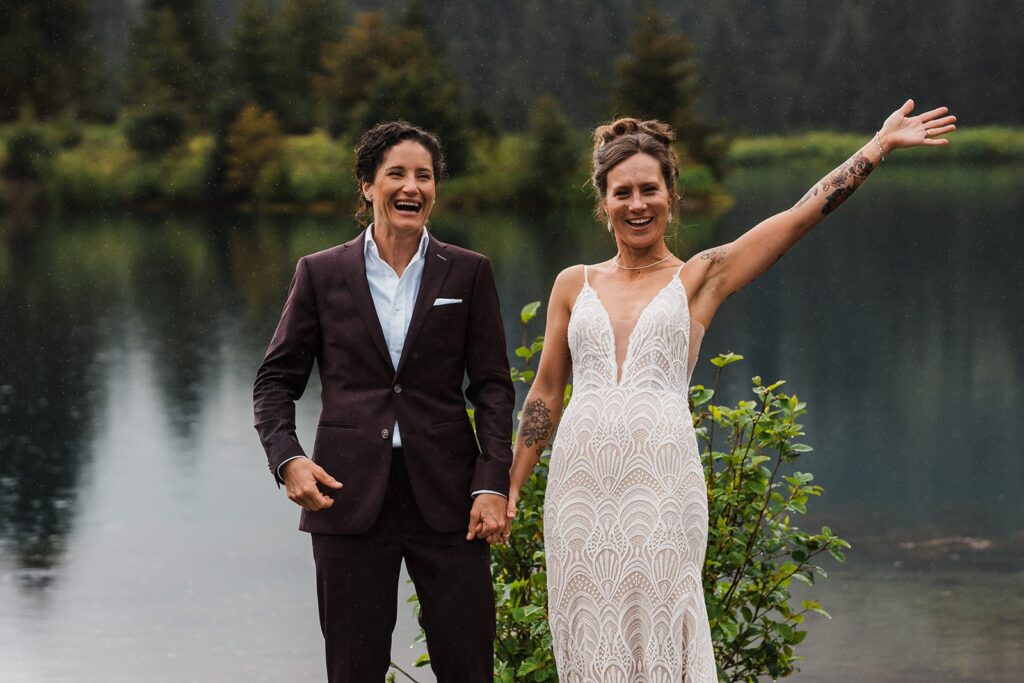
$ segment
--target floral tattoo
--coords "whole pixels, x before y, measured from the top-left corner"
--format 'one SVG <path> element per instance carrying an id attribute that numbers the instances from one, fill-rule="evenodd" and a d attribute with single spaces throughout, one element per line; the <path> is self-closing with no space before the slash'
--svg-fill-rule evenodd
<path id="1" fill-rule="evenodd" d="M 547 442 L 552 430 L 551 411 L 542 399 L 536 399 L 525 404 L 523 411 L 519 432 L 527 448 L 536 448 L 538 454 L 542 451 Z"/>
<path id="2" fill-rule="evenodd" d="M 717 264 L 722 263 L 725 259 L 727 251 L 725 247 L 716 247 L 700 254 L 700 258 L 711 262 L 711 264 Z"/>

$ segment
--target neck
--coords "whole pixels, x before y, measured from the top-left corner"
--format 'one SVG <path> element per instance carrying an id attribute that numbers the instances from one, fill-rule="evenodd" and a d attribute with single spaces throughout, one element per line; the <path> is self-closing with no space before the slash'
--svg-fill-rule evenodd
<path id="1" fill-rule="evenodd" d="M 424 228 L 414 232 L 390 228 L 385 224 L 375 222 L 373 226 L 373 238 L 381 259 L 389 265 L 400 278 L 419 248 Z"/>
<path id="2" fill-rule="evenodd" d="M 657 243 L 648 247 L 641 249 L 635 249 L 627 246 L 620 241 L 618 244 L 618 253 L 617 257 L 619 265 L 625 268 L 635 268 L 647 266 L 672 256 L 672 252 L 668 248 L 664 241 L 662 240 Z"/>

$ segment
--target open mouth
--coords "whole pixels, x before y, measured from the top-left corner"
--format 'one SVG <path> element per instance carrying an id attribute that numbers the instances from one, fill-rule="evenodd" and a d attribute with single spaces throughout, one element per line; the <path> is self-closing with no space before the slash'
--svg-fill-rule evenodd
<path id="1" fill-rule="evenodd" d="M 655 219 L 652 217 L 645 217 L 647 218 L 628 219 L 625 221 L 630 227 L 639 229 L 647 226 Z"/>
<path id="2" fill-rule="evenodd" d="M 401 199 L 394 202 L 394 208 L 400 213 L 410 215 L 418 214 L 422 207 L 422 203 L 412 200 L 403 200 Z"/>

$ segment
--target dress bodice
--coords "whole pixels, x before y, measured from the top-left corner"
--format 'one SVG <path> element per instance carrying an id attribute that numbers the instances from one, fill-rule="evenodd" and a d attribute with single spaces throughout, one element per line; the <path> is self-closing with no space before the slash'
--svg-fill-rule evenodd
<path id="1" fill-rule="evenodd" d="M 572 357 L 574 394 L 610 388 L 686 393 L 696 351 L 702 329 L 697 325 L 698 334 L 692 336 L 686 292 L 678 272 L 651 300 L 641 312 L 628 336 L 625 356 L 620 370 L 617 362 L 615 332 L 609 315 L 596 291 L 590 284 L 586 266 L 584 266 L 584 284 L 573 307 L 568 329 L 568 341 Z"/>

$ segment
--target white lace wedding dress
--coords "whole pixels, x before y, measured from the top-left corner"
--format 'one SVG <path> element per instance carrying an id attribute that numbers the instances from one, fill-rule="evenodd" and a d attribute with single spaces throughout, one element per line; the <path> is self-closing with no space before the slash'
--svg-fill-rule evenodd
<path id="1" fill-rule="evenodd" d="M 545 504 L 545 543 L 548 573 L 549 617 L 559 678 L 562 683 L 701 683 L 717 680 L 702 583 L 708 520 L 705 481 L 687 401 L 689 376 L 702 328 L 690 322 L 686 292 L 677 274 L 657 293 L 635 321 L 612 321 L 584 269 L 584 285 L 575 303 L 567 332 L 573 363 L 573 395 L 561 421 L 553 448 Z"/>

